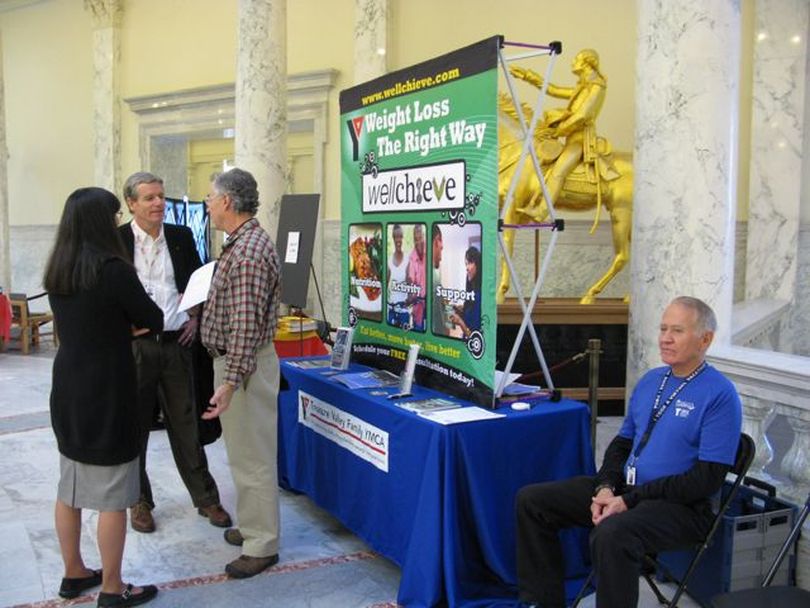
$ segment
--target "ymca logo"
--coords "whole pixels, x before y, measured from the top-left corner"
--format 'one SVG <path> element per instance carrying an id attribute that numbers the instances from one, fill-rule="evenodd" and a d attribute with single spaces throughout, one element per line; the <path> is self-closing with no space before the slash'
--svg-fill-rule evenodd
<path id="1" fill-rule="evenodd" d="M 362 128 L 365 116 L 359 116 L 346 121 L 352 143 L 352 160 L 356 162 L 359 158 L 359 139 L 362 132 Z"/>
<path id="2" fill-rule="evenodd" d="M 693 403 L 684 401 L 677 399 L 675 403 L 675 416 L 682 418 L 687 418 L 695 408 L 695 406 Z"/>
<path id="3" fill-rule="evenodd" d="M 310 404 L 310 398 L 301 394 L 300 399 L 303 419 L 305 420 L 307 419 L 308 411 Z"/>

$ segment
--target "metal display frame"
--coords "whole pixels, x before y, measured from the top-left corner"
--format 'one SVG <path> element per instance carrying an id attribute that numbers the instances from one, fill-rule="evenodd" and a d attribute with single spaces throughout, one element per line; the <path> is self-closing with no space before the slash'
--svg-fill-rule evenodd
<path id="1" fill-rule="evenodd" d="M 543 45 L 504 41 L 502 45 L 530 49 L 507 57 L 502 48 L 498 50 L 498 59 L 503 72 L 522 133 L 523 141 L 520 157 L 511 179 L 508 191 L 499 215 L 498 239 L 522 313 L 522 320 L 502 377 L 495 391 L 495 399 L 501 397 L 527 328 L 549 391 L 553 391 L 554 387 L 544 355 L 532 321 L 532 312 L 549 266 L 559 233 L 564 229 L 564 221 L 557 218 L 533 143 L 533 133 L 542 114 L 552 71 L 557 57 L 562 53 L 562 44 L 556 41 Z M 511 255 L 510 255 L 503 236 L 504 229 L 517 230 L 525 229 L 532 230 L 550 229 L 551 237 L 527 304 Z M 550 222 L 519 224 L 505 224 L 504 219 L 514 201 L 515 188 L 522 173 L 527 154 L 531 156 L 532 164 L 548 207 Z M 534 105 L 530 121 L 527 125 L 509 68 L 509 62 L 545 55 L 549 56 L 544 78 Z"/>

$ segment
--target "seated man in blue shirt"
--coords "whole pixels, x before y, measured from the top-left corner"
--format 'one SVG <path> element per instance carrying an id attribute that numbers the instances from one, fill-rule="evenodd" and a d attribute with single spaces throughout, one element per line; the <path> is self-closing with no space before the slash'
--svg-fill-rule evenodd
<path id="1" fill-rule="evenodd" d="M 673 300 L 663 313 L 659 334 L 660 356 L 665 365 L 651 370 L 640 379 L 631 396 L 626 417 L 620 431 L 607 448 L 602 467 L 595 477 L 584 476 L 523 487 L 517 497 L 517 570 L 520 599 L 527 604 L 553 608 L 565 606 L 563 557 L 558 536 L 559 529 L 576 526 L 590 527 L 590 549 L 597 582 L 596 603 L 599 608 L 631 608 L 638 604 L 638 581 L 643 555 L 691 545 L 703 539 L 712 521 L 711 498 L 718 492 L 735 458 L 741 430 L 741 403 L 732 383 L 703 359 L 716 331 L 716 318 L 711 308 L 699 299 L 681 296 Z"/>

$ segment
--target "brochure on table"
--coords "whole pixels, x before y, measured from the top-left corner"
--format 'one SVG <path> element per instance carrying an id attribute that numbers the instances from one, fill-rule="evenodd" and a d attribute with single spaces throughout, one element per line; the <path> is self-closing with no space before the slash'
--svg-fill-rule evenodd
<path id="1" fill-rule="evenodd" d="M 416 412 L 425 412 L 459 408 L 463 404 L 444 398 L 429 398 L 407 401 L 399 401 L 396 403 L 400 408 Z"/>
<path id="2" fill-rule="evenodd" d="M 392 373 L 386 370 L 371 370 L 371 371 L 348 373 L 336 375 L 332 378 L 352 389 L 363 389 L 383 387 L 397 386 L 400 381 L 399 377 Z"/>
<path id="3" fill-rule="evenodd" d="M 341 92 L 341 193 L 342 249 L 346 272 L 342 280 L 343 322 L 354 328 L 352 361 L 401 373 L 411 343 L 421 345 L 415 372 L 415 382 L 490 407 L 493 401 L 497 315 L 494 288 L 481 289 L 496 282 L 498 208 L 497 55 L 501 37 L 494 37 L 437 58 L 387 75 Z"/>
<path id="4" fill-rule="evenodd" d="M 351 350 L 353 338 L 353 328 L 349 327 L 339 327 L 336 332 L 336 336 L 332 347 L 331 362 L 331 367 L 335 369 L 344 370 L 348 368 L 351 358 Z"/>

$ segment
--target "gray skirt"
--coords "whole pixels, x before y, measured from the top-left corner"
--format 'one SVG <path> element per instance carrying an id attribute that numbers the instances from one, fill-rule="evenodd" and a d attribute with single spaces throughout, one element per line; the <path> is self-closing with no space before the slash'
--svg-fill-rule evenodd
<path id="1" fill-rule="evenodd" d="M 57 496 L 60 501 L 73 508 L 85 508 L 100 511 L 123 511 L 137 502 L 140 492 L 139 459 L 138 457 L 126 463 L 109 466 L 94 465 L 77 462 L 60 453 L 60 477 Z"/>

